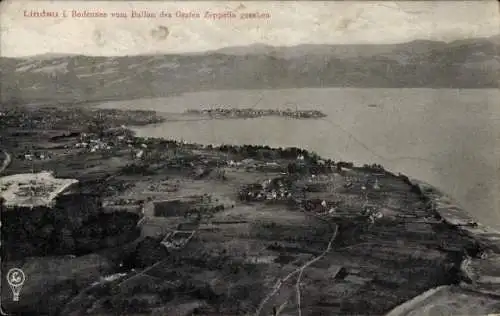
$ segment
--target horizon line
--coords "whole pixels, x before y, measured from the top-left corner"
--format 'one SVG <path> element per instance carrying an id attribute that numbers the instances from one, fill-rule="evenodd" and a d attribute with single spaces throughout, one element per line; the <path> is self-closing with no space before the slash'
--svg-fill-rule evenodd
<path id="1" fill-rule="evenodd" d="M 322 44 L 309 43 L 297 44 L 288 46 L 284 45 L 276 46 L 258 42 L 246 45 L 225 46 L 220 48 L 200 51 L 172 52 L 148 52 L 135 54 L 113 55 L 99 55 L 91 54 L 56 52 L 47 52 L 30 55 L 14 56 L 10 56 L 0 55 L 0 58 L 8 58 L 17 59 L 30 58 L 54 55 L 54 58 L 60 57 L 77 56 L 100 57 L 131 57 L 150 56 L 173 55 L 185 55 L 189 56 L 196 55 L 201 55 L 209 53 L 217 53 L 225 49 L 238 48 L 249 48 L 253 46 L 257 46 L 278 49 L 300 47 L 298 46 L 381 46 L 402 45 L 417 42 L 429 42 L 446 44 L 450 44 L 456 42 L 471 40 L 489 40 L 500 36 L 500 32 L 492 36 L 471 37 L 449 40 L 451 41 L 428 39 L 414 39 L 409 41 L 390 43 L 336 43 L 320 43 Z"/>

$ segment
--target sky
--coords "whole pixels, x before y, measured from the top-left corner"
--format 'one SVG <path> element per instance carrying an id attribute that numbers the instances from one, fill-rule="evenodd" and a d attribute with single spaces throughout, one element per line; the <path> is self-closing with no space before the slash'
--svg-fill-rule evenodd
<path id="1" fill-rule="evenodd" d="M 145 2 L 123 1 L 37 1 L 11 0 L 0 3 L 0 55 L 12 57 L 53 53 L 96 55 L 127 55 L 165 53 L 200 52 L 230 46 L 242 46 L 259 43 L 277 46 L 290 46 L 302 44 L 400 43 L 418 39 L 449 40 L 496 35 L 500 33 L 500 15 L 498 1 L 416 1 L 408 2 L 342 1 L 314 2 L 304 1 L 245 1 L 241 2 L 223 1 L 212 2 L 208 1 L 149 1 Z M 108 13 L 108 17 L 71 17 L 71 10 Z M 224 13 L 229 11 L 235 13 L 235 18 L 214 19 L 205 17 L 206 12 L 215 13 Z M 156 18 L 130 18 L 131 10 L 148 12 L 157 14 Z M 33 12 L 42 10 L 59 13 L 57 17 L 25 17 Z M 186 18 L 176 17 L 176 11 L 186 13 L 199 13 L 201 18 Z M 252 19 L 240 19 L 246 13 L 258 13 L 267 15 Z M 128 14 L 127 18 L 110 17 L 112 12 L 124 12 Z M 161 11 L 170 12 L 174 17 L 158 17 Z"/>

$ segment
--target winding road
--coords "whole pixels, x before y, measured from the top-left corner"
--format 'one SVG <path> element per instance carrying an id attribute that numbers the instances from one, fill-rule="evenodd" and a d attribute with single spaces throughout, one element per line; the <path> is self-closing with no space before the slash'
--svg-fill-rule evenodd
<path id="1" fill-rule="evenodd" d="M 4 153 L 5 159 L 3 161 L 2 165 L 0 167 L 0 174 L 8 167 L 11 162 L 12 161 L 11 156 L 7 151 L 3 150 L 2 151 L 3 155 Z"/>
<path id="2" fill-rule="evenodd" d="M 290 273 L 282 279 L 278 279 L 274 286 L 272 291 L 262 300 L 257 310 L 254 315 L 256 316 L 260 316 L 262 310 L 266 304 L 281 288 L 283 284 L 299 272 L 299 275 L 296 285 L 297 299 L 298 312 L 301 316 L 301 302 L 300 283 L 303 272 L 306 268 L 321 259 L 331 251 L 332 245 L 334 241 L 337 236 L 338 230 L 338 226 L 335 226 L 335 230 L 325 250 L 321 254 L 310 260 L 300 267 Z"/>

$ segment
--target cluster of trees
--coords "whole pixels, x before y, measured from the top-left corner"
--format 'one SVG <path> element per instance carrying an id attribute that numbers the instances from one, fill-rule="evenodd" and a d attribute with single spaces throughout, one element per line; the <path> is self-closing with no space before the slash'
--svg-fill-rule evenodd
<path id="1" fill-rule="evenodd" d="M 139 234 L 138 228 L 136 227 L 139 217 L 137 214 L 126 212 L 113 212 L 115 213 L 104 214 L 94 217 L 85 223 L 79 231 L 73 232 L 73 236 L 76 246 L 75 252 L 82 253 L 92 252 L 99 249 L 115 247 L 137 238 Z"/>
<path id="2" fill-rule="evenodd" d="M 241 156 L 245 158 L 253 158 L 276 159 L 295 159 L 300 156 L 304 157 L 304 161 L 310 161 L 319 160 L 320 158 L 317 154 L 310 152 L 306 150 L 295 147 L 281 148 L 272 148 L 266 145 L 222 145 L 217 148 L 222 152 L 223 152 Z"/>
<path id="3" fill-rule="evenodd" d="M 99 214 L 95 215 L 86 212 L 83 208 L 72 210 L 61 208 L 52 209 L 43 207 L 36 207 L 32 209 L 17 208 L 2 212 L 2 225 L 1 229 L 2 245 L 2 255 L 5 260 L 14 260 L 32 256 L 44 256 L 68 254 L 82 255 L 99 249 L 117 246 L 137 237 L 136 224 L 138 220 L 138 215 L 130 213 Z"/>
<path id="4" fill-rule="evenodd" d="M 320 164 L 316 162 L 312 163 L 296 162 L 291 162 L 287 164 L 286 171 L 289 174 L 314 174 L 314 175 L 327 173 L 332 171 L 332 167 L 334 166 L 333 160 L 332 162 L 328 161 L 329 162 Z"/>
<path id="5" fill-rule="evenodd" d="M 155 174 L 154 173 L 154 172 L 150 170 L 149 165 L 144 164 L 132 163 L 127 165 L 121 169 L 121 173 L 125 175 L 145 175 L 143 176 Z"/>
<path id="6" fill-rule="evenodd" d="M 124 262 L 125 265 L 130 268 L 145 268 L 154 264 L 168 257 L 169 253 L 165 246 L 161 245 L 161 239 L 157 238 L 150 237 L 146 237 L 145 239 L 138 243 L 134 251 L 130 255 Z"/>
<path id="7" fill-rule="evenodd" d="M 364 164 L 362 168 L 369 171 L 385 171 L 384 167 L 382 165 L 378 164 Z"/>

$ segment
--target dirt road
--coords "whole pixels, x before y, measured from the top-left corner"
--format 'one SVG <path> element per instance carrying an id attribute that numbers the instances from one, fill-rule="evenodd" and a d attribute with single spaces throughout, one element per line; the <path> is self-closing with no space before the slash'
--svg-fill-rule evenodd
<path id="1" fill-rule="evenodd" d="M 2 151 L 2 152 L 5 157 L 1 166 L 0 167 L 0 174 L 8 167 L 11 162 L 11 156 L 7 151 L 3 150 Z"/>
<path id="2" fill-rule="evenodd" d="M 337 235 L 338 231 L 338 227 L 336 227 L 334 232 L 325 250 L 321 254 L 307 262 L 303 265 L 290 273 L 282 279 L 279 279 L 275 284 L 272 291 L 262 300 L 256 312 L 255 311 L 255 316 L 260 316 L 262 310 L 267 302 L 277 293 L 278 293 L 283 284 L 291 278 L 298 273 L 300 277 L 298 278 L 296 288 L 297 286 L 298 307 L 298 311 L 301 315 L 300 300 L 300 282 L 303 271 L 309 266 L 321 259 L 330 252 L 333 243 Z"/>

